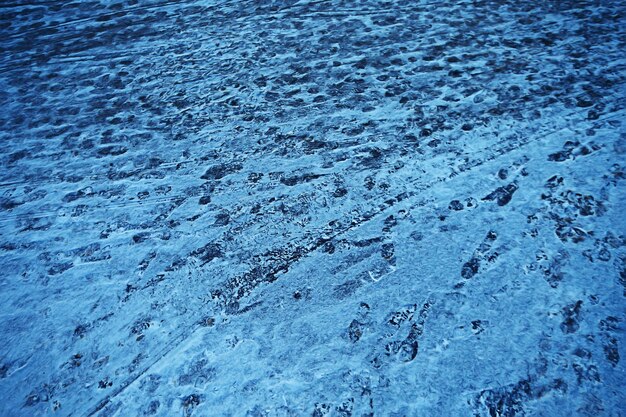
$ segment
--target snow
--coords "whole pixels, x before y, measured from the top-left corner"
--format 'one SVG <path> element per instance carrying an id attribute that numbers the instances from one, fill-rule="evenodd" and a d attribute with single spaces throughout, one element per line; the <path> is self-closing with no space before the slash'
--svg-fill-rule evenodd
<path id="1" fill-rule="evenodd" d="M 362 1 L 87 1 L 68 3 L 17 0 L 0 6 L 0 143 L 3 168 L 0 172 L 0 371 L 0 416 L 525 416 L 618 416 L 626 414 L 624 333 L 626 285 L 626 171 L 625 7 L 618 2 Z"/>

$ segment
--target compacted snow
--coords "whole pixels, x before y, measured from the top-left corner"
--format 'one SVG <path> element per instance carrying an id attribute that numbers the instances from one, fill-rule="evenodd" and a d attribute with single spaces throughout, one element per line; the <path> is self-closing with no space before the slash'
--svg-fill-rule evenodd
<path id="1" fill-rule="evenodd" d="M 619 1 L 398 1 L 303 0 L 299 1 L 90 1 L 8 0 L 0 4 L 0 346 L 0 416 L 509 416 L 626 416 L 626 4 Z"/>

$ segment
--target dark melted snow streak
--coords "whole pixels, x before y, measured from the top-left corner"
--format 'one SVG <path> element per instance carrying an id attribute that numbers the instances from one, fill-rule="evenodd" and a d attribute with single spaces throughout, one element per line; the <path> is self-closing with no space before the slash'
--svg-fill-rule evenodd
<path id="1" fill-rule="evenodd" d="M 626 4 L 618 1 L 425 1 L 277 0 L 273 1 L 151 0 L 82 1 L 16 0 L 0 3 L 0 161 L 0 416 L 315 416 L 626 416 L 626 25 Z"/>

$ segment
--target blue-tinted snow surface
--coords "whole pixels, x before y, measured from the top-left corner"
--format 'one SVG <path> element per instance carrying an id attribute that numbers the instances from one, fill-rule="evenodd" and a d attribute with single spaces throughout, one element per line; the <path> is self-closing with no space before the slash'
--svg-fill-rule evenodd
<path id="1" fill-rule="evenodd" d="M 626 416 L 626 3 L 612 0 L 390 1 L 311 0 L 291 1 L 94 1 L 4 0 L 0 8 L 0 416 L 357 416 Z"/>

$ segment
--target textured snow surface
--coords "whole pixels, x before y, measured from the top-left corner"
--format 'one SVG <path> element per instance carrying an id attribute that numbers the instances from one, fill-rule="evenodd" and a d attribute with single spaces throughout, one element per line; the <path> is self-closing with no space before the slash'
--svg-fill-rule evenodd
<path id="1" fill-rule="evenodd" d="M 0 5 L 0 416 L 315 416 L 626 416 L 626 3 L 614 0 L 388 1 L 311 0 L 291 1 L 92 1 L 5 0 Z"/>

